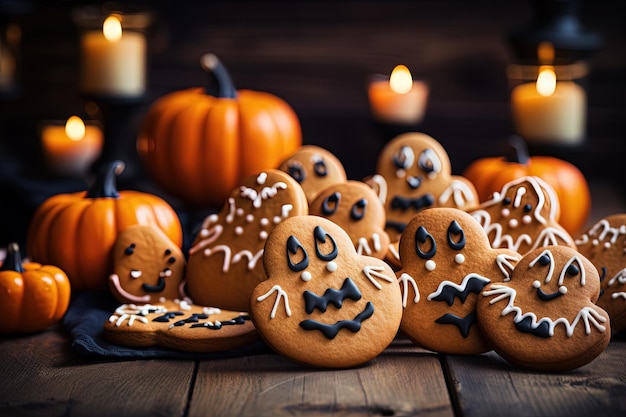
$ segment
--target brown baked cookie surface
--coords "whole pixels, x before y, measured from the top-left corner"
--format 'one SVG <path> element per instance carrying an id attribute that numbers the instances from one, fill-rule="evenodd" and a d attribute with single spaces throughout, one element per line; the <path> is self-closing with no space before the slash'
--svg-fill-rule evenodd
<path id="1" fill-rule="evenodd" d="M 103 336 L 111 343 L 135 348 L 158 346 L 188 352 L 218 352 L 240 348 L 251 344 L 259 339 L 256 331 L 249 317 L 243 313 L 196 305 L 181 301 L 168 300 L 162 303 L 152 304 L 121 304 L 104 324 Z"/>
<path id="2" fill-rule="evenodd" d="M 181 249 L 170 240 L 168 236 L 156 227 L 147 225 L 133 225 L 119 233 L 112 249 L 113 271 L 109 278 L 109 288 L 114 297 L 121 303 L 153 303 L 184 298 L 183 283 L 185 267 L 185 258 Z"/>
<path id="3" fill-rule="evenodd" d="M 521 256 L 517 252 L 506 249 L 492 249 L 483 229 L 467 212 L 453 208 L 431 208 L 418 213 L 408 224 L 400 240 L 399 251 L 402 268 L 397 273 L 403 296 L 403 313 L 401 329 L 416 344 L 437 352 L 456 354 L 475 354 L 492 350 L 476 324 L 476 301 L 482 289 L 490 283 L 508 280 L 510 273 Z"/>
<path id="4" fill-rule="evenodd" d="M 346 368 L 361 365 L 375 358 L 391 343 L 398 330 L 402 314 L 401 295 L 397 280 L 389 265 L 377 258 L 358 255 L 350 238 L 342 228 L 326 218 L 311 215 L 289 218 L 272 231 L 265 247 L 264 263 L 269 278 L 257 285 L 250 299 L 250 315 L 262 338 L 277 352 L 294 361 L 308 366 L 328 368 Z"/>
<path id="5" fill-rule="evenodd" d="M 548 246 L 533 250 L 522 258 L 513 271 L 510 281 L 490 284 L 485 287 L 477 303 L 478 323 L 483 333 L 496 352 L 512 364 L 525 368 L 546 371 L 562 371 L 574 369 L 589 363 L 603 351 L 608 344 L 611 336 L 609 315 L 595 304 L 600 292 L 600 282 L 598 272 L 592 263 L 577 251 L 565 246 Z"/>
<path id="6" fill-rule="evenodd" d="M 611 319 L 611 327 L 614 332 L 623 331 L 626 327 L 626 213 L 616 213 L 600 220 L 592 226 L 576 240 L 578 250 L 594 264 L 599 271 L 601 282 L 601 293 L 596 304 L 606 310 Z"/>
<path id="7" fill-rule="evenodd" d="M 236 311 L 247 311 L 251 291 L 259 282 L 266 279 L 262 263 L 265 241 L 273 228 L 289 217 L 308 213 L 308 204 L 302 188 L 293 178 L 283 171 L 270 169 L 245 178 L 240 186 L 233 191 L 221 211 L 206 218 L 190 249 L 186 277 L 188 293 L 194 302 L 201 305 L 208 305 Z"/>

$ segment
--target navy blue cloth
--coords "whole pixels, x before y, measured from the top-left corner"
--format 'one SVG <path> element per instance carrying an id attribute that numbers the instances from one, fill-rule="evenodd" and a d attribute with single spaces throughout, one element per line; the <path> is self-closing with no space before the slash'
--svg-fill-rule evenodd
<path id="1" fill-rule="evenodd" d="M 103 325 L 119 304 L 107 291 L 98 292 L 91 291 L 79 294 L 73 299 L 62 322 L 73 338 L 72 348 L 81 355 L 86 356 L 119 359 L 156 359 L 160 358 L 179 359 L 191 359 L 195 360 L 229 358 L 267 353 L 271 351 L 266 344 L 261 341 L 245 347 L 223 352 L 197 353 L 178 351 L 161 347 L 133 348 L 115 345 L 105 340 L 103 336 Z"/>

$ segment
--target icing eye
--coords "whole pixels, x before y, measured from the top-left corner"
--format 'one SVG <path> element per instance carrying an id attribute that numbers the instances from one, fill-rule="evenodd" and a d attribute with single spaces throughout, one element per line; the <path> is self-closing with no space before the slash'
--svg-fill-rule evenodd
<path id="1" fill-rule="evenodd" d="M 325 177 L 327 174 L 327 168 L 325 163 L 323 159 L 319 158 L 321 159 L 315 161 L 314 164 L 314 171 L 317 176 L 321 177 Z"/>
<path id="2" fill-rule="evenodd" d="M 508 205 L 511 204 L 511 198 L 507 197 L 505 197 L 502 201 L 503 206 L 504 205 Z"/>
<path id="3" fill-rule="evenodd" d="M 571 276 L 575 276 L 579 274 L 579 269 L 576 265 L 572 264 L 570 264 L 566 270 L 566 273 Z"/>
<path id="4" fill-rule="evenodd" d="M 363 219 L 366 213 L 367 201 L 367 200 L 363 198 L 359 200 L 353 205 L 351 210 L 350 215 L 352 219 L 357 221 Z"/>
<path id="5" fill-rule="evenodd" d="M 447 235 L 447 240 L 450 247 L 455 250 L 459 250 L 463 249 L 466 243 L 465 235 L 463 230 L 456 220 L 453 220 L 450 224 L 448 228 Z M 453 237 L 458 236 L 458 239 L 455 243 Z"/>
<path id="6" fill-rule="evenodd" d="M 532 206 L 529 204 L 525 204 L 523 208 L 523 211 L 527 213 L 528 213 L 532 210 Z"/>
<path id="7" fill-rule="evenodd" d="M 338 249 L 336 243 L 332 237 L 320 226 L 315 226 L 314 233 L 316 254 L 318 258 L 325 261 L 329 261 L 335 259 L 338 254 Z M 331 250 L 326 252 L 327 253 L 322 253 L 320 246 L 327 247 L 327 236 L 332 246 Z"/>
<path id="8" fill-rule="evenodd" d="M 167 261 L 167 262 L 171 264 L 176 262 L 176 258 L 172 256 L 173 257 L 169 257 Z"/>
<path id="9" fill-rule="evenodd" d="M 171 250 L 170 249 L 166 249 L 164 253 L 165 255 L 166 256 L 167 256 L 171 254 Z"/>
<path id="10" fill-rule="evenodd" d="M 406 169 L 410 168 L 413 164 L 415 159 L 413 151 L 409 146 L 403 146 L 393 155 L 392 160 L 395 166 L 400 169 Z"/>
<path id="11" fill-rule="evenodd" d="M 418 255 L 421 259 L 429 259 L 435 256 L 436 250 L 436 244 L 434 238 L 427 231 L 422 225 L 417 230 L 415 234 L 416 246 L 416 251 Z M 420 246 L 425 244 L 427 241 L 430 242 L 430 249 L 426 251 L 423 251 Z"/>
<path id="12" fill-rule="evenodd" d="M 134 243 L 131 243 L 124 251 L 125 254 L 128 255 L 132 255 L 136 246 Z"/>
<path id="13" fill-rule="evenodd" d="M 430 149 L 425 149 L 419 156 L 418 164 L 420 168 L 427 173 L 431 174 L 432 173 L 439 173 L 441 170 L 441 163 L 438 157 L 434 151 Z"/>
<path id="14" fill-rule="evenodd" d="M 298 272 L 303 270 L 307 268 L 309 264 L 309 260 L 308 255 L 302 244 L 293 236 L 289 236 L 286 246 L 287 254 L 288 265 L 290 269 L 294 272 Z M 299 249 L 302 251 L 302 259 L 295 263 L 292 260 L 292 256 L 297 254 Z"/>
<path id="15" fill-rule="evenodd" d="M 544 254 L 539 257 L 538 262 L 543 266 L 545 266 L 550 265 L 551 261 L 550 257 L 546 254 Z"/>
<path id="16" fill-rule="evenodd" d="M 340 193 L 334 192 L 323 200 L 322 205 L 322 212 L 325 216 L 329 216 L 335 213 L 339 206 L 339 202 L 341 198 Z"/>
<path id="17" fill-rule="evenodd" d="M 291 177 L 295 179 L 298 183 L 302 183 L 305 179 L 306 178 L 306 174 L 302 166 L 298 163 L 293 163 L 288 166 L 288 172 Z"/>

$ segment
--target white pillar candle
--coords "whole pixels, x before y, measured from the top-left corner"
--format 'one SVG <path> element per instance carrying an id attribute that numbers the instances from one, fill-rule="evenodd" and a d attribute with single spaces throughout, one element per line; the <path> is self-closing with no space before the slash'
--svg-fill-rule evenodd
<path id="1" fill-rule="evenodd" d="M 118 97 L 137 97 L 143 95 L 145 91 L 146 65 L 146 41 L 143 33 L 127 31 L 122 32 L 120 20 L 115 16 L 109 16 L 105 22 L 101 31 L 87 31 L 83 33 L 81 39 L 82 61 L 82 67 L 80 85 L 82 91 L 89 94 Z"/>
<path id="2" fill-rule="evenodd" d="M 427 84 L 421 81 L 413 81 L 410 73 L 407 67 L 403 65 L 399 65 L 394 68 L 390 77 L 379 80 L 372 81 L 369 86 L 368 93 L 370 107 L 373 117 L 380 122 L 404 124 L 412 124 L 421 122 L 424 116 L 428 94 L 428 88 Z"/>
<path id="3" fill-rule="evenodd" d="M 530 142 L 536 142 L 541 141 L 545 143 L 574 145 L 580 143 L 584 138 L 586 119 L 586 95 L 584 89 L 576 83 L 569 81 L 557 81 L 553 71 L 549 68 L 542 68 L 536 83 L 525 83 L 517 86 L 512 90 L 511 97 L 512 114 L 516 132 Z"/>

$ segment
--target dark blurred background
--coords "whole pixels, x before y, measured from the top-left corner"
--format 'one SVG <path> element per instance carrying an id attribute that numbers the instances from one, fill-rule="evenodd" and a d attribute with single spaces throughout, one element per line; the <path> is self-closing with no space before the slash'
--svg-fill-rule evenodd
<path id="1" fill-rule="evenodd" d="M 301 121 L 304 143 L 321 145 L 342 159 L 350 179 L 360 179 L 374 172 L 377 151 L 396 131 L 374 122 L 370 116 L 367 95 L 367 78 L 374 73 L 389 74 L 396 64 L 405 64 L 415 77 L 429 82 L 430 94 L 425 120 L 414 128 L 438 139 L 449 152 L 454 174 L 459 174 L 474 159 L 501 154 L 505 139 L 514 132 L 510 112 L 507 67 L 518 60 L 508 35 L 533 21 L 534 1 L 467 0 L 429 1 L 181 1 L 121 2 L 125 5 L 147 8 L 154 16 L 148 31 L 148 90 L 133 122 L 126 129 L 133 136 L 144 111 L 157 97 L 182 88 L 205 85 L 205 76 L 199 65 L 200 56 L 208 51 L 217 54 L 228 68 L 237 87 L 269 92 L 283 98 L 294 108 Z M 86 179 L 61 179 L 52 177 L 44 167 L 37 128 L 42 120 L 65 119 L 74 113 L 84 115 L 87 99 L 79 93 L 79 33 L 70 11 L 93 2 L 0 0 L 0 22 L 16 22 L 21 28 L 18 89 L 0 98 L 0 245 L 25 239 L 26 226 L 36 206 L 50 194 L 84 189 Z M 617 200 L 626 196 L 626 35 L 624 2 L 605 0 L 582 0 L 574 2 L 582 30 L 598 36 L 598 49 L 583 53 L 590 72 L 584 81 L 588 102 L 587 136 L 583 144 L 567 148 L 531 146 L 531 152 L 554 155 L 576 164 L 593 184 L 609 184 L 615 187 Z M 155 192 L 176 204 L 146 177 L 121 186 Z"/>

